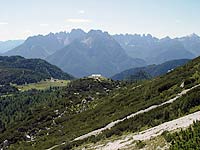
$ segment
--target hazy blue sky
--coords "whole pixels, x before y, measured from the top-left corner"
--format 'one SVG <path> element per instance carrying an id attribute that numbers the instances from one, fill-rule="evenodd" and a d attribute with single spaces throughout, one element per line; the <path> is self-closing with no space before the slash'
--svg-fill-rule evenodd
<path id="1" fill-rule="evenodd" d="M 158 37 L 163 37 L 168 35 L 172 37 L 186 35 L 193 33 L 196 33 L 200 35 L 200 0 L 0 0 L 0 40 L 17 39 L 25 38 L 30 35 L 41 34 L 46 34 L 50 32 L 69 31 L 73 28 L 81 28 L 87 31 L 91 29 L 101 29 L 110 32 L 111 34 L 118 33 L 149 33 Z"/>

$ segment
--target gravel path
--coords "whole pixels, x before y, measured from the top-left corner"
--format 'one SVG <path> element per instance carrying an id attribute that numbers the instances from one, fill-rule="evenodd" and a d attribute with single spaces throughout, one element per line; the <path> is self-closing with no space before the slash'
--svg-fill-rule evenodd
<path id="1" fill-rule="evenodd" d="M 52 147 L 45 150 L 52 150 L 58 147 L 66 144 L 64 141 L 63 143 L 56 145 L 55 145 Z"/>
<path id="2" fill-rule="evenodd" d="M 162 124 L 144 131 L 140 132 L 139 133 L 134 135 L 135 134 L 128 135 L 123 139 L 114 141 L 112 142 L 107 143 L 105 146 L 96 146 L 95 149 L 100 150 L 115 150 L 123 148 L 130 144 L 134 141 L 141 140 L 148 140 L 162 134 L 165 131 L 172 131 L 177 129 L 189 127 L 193 122 L 199 120 L 200 122 L 200 111 L 199 111 L 192 114 L 176 119 Z"/>

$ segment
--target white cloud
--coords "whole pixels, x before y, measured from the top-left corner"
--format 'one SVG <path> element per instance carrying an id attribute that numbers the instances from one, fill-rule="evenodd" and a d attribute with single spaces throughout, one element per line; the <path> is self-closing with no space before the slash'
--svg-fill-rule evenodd
<path id="1" fill-rule="evenodd" d="M 79 19 L 73 18 L 71 19 L 67 19 L 68 22 L 75 23 L 86 23 L 93 22 L 91 20 L 87 19 Z"/>
<path id="2" fill-rule="evenodd" d="M 43 23 L 39 25 L 42 27 L 50 26 L 48 25 L 50 24 Z"/>
<path id="3" fill-rule="evenodd" d="M 8 23 L 6 22 L 0 22 L 0 25 L 8 25 Z"/>
<path id="4" fill-rule="evenodd" d="M 86 13 L 85 12 L 84 10 L 81 10 L 77 13 L 82 14 Z"/>

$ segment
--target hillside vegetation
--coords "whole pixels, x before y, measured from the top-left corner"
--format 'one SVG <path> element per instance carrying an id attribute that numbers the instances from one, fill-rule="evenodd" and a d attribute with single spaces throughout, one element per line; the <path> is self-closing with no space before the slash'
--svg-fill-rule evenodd
<path id="1" fill-rule="evenodd" d="M 199 105 L 199 88 L 194 89 L 173 103 L 165 105 L 149 112 L 125 121 L 121 123 L 97 137 L 92 137 L 83 141 L 70 142 L 77 137 L 104 126 L 111 122 L 156 104 L 159 104 L 168 100 L 174 97 L 183 90 L 191 87 L 200 83 L 200 58 L 196 58 L 185 65 L 174 70 L 162 76 L 152 79 L 152 80 L 135 83 L 126 83 L 104 79 L 98 79 L 88 78 L 80 79 L 70 82 L 67 87 L 57 88 L 52 88 L 42 91 L 33 90 L 22 93 L 17 93 L 6 98 L 1 96 L 0 101 L 0 112 L 1 128 L 0 141 L 2 146 L 6 146 L 3 141 L 8 140 L 9 148 L 12 149 L 46 149 L 61 143 L 65 142 L 64 149 L 68 149 L 82 144 L 85 142 L 95 142 L 111 136 L 123 134 L 123 132 L 133 132 L 145 129 L 198 110 L 197 106 Z"/>
<path id="2" fill-rule="evenodd" d="M 21 93 L 17 93 L 10 96 L 4 97 L 0 97 L 0 113 L 1 127 L 0 132 L 1 130 L 0 138 L 1 146 L 4 146 L 3 141 L 8 140 L 10 144 L 26 140 L 31 140 L 26 138 L 27 134 L 34 137 L 43 138 L 49 132 L 53 139 L 49 139 L 50 141 L 55 140 L 52 136 L 58 135 L 58 130 L 63 129 L 62 123 L 73 118 L 73 116 L 78 115 L 78 114 L 94 107 L 100 98 L 107 95 L 115 88 L 121 85 L 120 83 L 111 81 L 106 79 L 100 80 L 90 79 L 84 78 L 86 79 L 82 79 L 70 82 L 67 87 L 58 88 L 54 87 L 47 90 L 41 91 L 35 90 L 31 90 Z M 67 131 L 73 128 L 66 128 Z M 51 143 L 48 143 L 43 146 L 47 146 Z"/>
<path id="3" fill-rule="evenodd" d="M 170 150 L 183 150 L 196 149 L 194 150 L 200 149 L 200 122 L 198 121 L 197 121 L 187 129 L 186 130 L 182 130 L 178 132 L 172 133 L 165 132 L 163 135 L 166 140 L 167 141 L 171 143 Z"/>

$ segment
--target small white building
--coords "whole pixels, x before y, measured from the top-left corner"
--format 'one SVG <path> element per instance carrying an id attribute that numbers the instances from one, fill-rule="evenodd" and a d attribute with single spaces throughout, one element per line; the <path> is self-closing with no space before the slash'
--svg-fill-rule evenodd
<path id="1" fill-rule="evenodd" d="M 102 75 L 100 74 L 93 74 L 89 76 L 88 77 L 88 78 L 92 78 L 97 79 L 102 78 Z"/>

